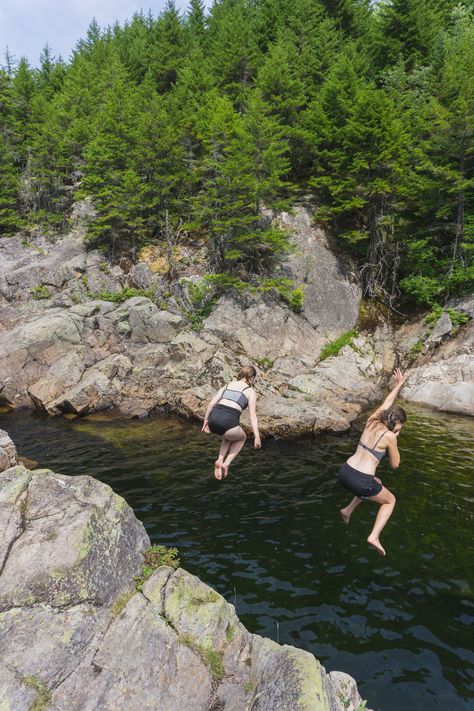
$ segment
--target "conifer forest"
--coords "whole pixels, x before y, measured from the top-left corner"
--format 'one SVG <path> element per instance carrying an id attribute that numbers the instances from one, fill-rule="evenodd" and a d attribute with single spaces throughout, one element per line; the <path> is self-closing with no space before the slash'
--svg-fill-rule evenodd
<path id="1" fill-rule="evenodd" d="M 208 11 L 200 0 L 191 0 L 187 11 L 179 12 L 171 0 L 160 15 L 137 13 L 125 24 L 102 28 L 94 21 L 67 61 L 55 57 L 47 45 L 36 68 L 6 53 L 0 72 L 0 236 L 43 230 L 52 235 L 67 232 L 73 203 L 90 197 L 96 211 L 87 238 L 111 257 L 135 253 L 142 246 L 176 236 L 185 241 L 205 241 L 209 256 L 208 272 L 228 286 L 271 284 L 280 258 L 291 249 L 291 238 L 271 217 L 300 201 L 312 206 L 315 223 L 326 229 L 339 253 L 353 258 L 365 296 L 403 310 L 433 307 L 474 288 L 474 1 L 434 0 L 217 0 Z"/>

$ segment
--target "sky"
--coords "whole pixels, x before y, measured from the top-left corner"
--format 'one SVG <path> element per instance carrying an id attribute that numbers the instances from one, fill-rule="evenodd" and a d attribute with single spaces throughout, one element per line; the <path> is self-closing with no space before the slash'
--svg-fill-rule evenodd
<path id="1" fill-rule="evenodd" d="M 0 66 L 4 64 L 5 51 L 7 46 L 10 54 L 18 61 L 22 56 L 26 57 L 32 66 L 38 66 L 40 54 L 46 43 L 50 46 L 53 56 L 68 59 L 78 40 L 85 37 L 89 25 L 94 16 L 101 27 L 114 24 L 117 19 L 121 24 L 142 8 L 146 14 L 150 10 L 155 17 L 165 8 L 166 0 L 0 0 Z M 176 0 L 176 6 L 181 9 L 187 8 L 187 0 Z"/>

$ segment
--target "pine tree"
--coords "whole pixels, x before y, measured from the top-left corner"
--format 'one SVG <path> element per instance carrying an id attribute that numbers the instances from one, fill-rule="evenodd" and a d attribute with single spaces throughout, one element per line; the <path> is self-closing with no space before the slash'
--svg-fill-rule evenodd
<path id="1" fill-rule="evenodd" d="M 360 260 L 362 278 L 366 295 L 392 301 L 397 296 L 398 244 L 398 223 L 403 204 L 403 184 L 409 164 L 410 136 L 390 97 L 370 84 L 353 82 L 354 97 L 338 91 L 339 81 L 324 87 L 322 110 L 319 117 L 325 142 L 320 143 L 319 153 L 316 157 L 316 175 L 311 182 L 314 188 L 324 190 L 326 206 L 319 211 L 320 217 L 331 220 L 340 237 L 350 245 L 351 250 Z M 336 78 L 342 79 L 336 72 Z"/>
<path id="2" fill-rule="evenodd" d="M 223 90 L 241 107 L 245 101 L 246 92 L 253 80 L 260 60 L 260 54 L 254 31 L 256 19 L 255 5 L 245 0 L 222 0 L 213 6 L 209 18 L 210 37 L 209 42 L 210 60 L 213 73 Z"/>
<path id="3" fill-rule="evenodd" d="M 272 208 L 282 204 L 281 197 L 284 187 L 284 175 L 288 168 L 286 156 L 288 147 L 282 139 L 282 129 L 270 114 L 258 91 L 249 100 L 246 114 L 242 116 L 236 113 L 228 99 L 216 98 L 212 101 L 214 109 L 212 113 L 206 112 L 202 118 L 202 136 L 205 154 L 199 169 L 199 175 L 201 187 L 194 201 L 195 226 L 205 227 L 211 235 L 211 258 L 215 271 L 228 270 L 234 272 L 242 268 L 247 273 L 267 269 L 276 256 L 286 248 L 287 242 L 285 234 L 271 227 L 261 214 L 262 205 Z"/>
<path id="4" fill-rule="evenodd" d="M 184 44 L 185 33 L 182 21 L 173 0 L 168 0 L 165 10 L 153 27 L 154 47 L 151 54 L 148 72 L 154 79 L 158 91 L 165 92 L 169 90 L 176 81 L 181 64 L 185 53 Z"/>

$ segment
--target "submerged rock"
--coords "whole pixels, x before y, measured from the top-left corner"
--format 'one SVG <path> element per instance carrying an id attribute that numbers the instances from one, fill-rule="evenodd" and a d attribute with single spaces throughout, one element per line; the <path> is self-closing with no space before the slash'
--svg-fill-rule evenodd
<path id="1" fill-rule="evenodd" d="M 232 605 L 196 577 L 179 568 L 159 566 L 150 577 L 135 588 L 133 577 L 141 574 L 144 550 L 149 544 L 148 536 L 128 505 L 107 486 L 88 476 L 60 476 L 48 470 L 30 471 L 17 465 L 0 474 L 0 655 L 1 660 L 0 693 L 2 708 L 29 711 L 40 697 L 43 709 L 77 711 L 183 711 L 208 711 L 215 708 L 224 711 L 354 711 L 359 700 L 355 681 L 343 674 L 343 684 L 333 671 L 329 676 L 319 662 L 308 652 L 276 643 L 248 632 L 239 620 Z"/>

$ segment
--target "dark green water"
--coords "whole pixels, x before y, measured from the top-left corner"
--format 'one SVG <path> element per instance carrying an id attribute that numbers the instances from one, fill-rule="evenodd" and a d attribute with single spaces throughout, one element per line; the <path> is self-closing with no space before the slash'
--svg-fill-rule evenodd
<path id="1" fill-rule="evenodd" d="M 369 707 L 380 711 L 465 711 L 474 709 L 474 659 L 472 627 L 474 616 L 474 570 L 472 553 L 474 420 L 412 410 L 399 440 L 403 463 L 395 473 L 382 464 L 382 479 L 397 497 L 397 509 L 381 537 L 388 554 L 383 560 L 365 543 L 377 506 L 367 503 L 359 508 L 347 530 L 339 519 L 339 508 L 351 498 L 336 482 L 338 467 L 353 450 L 358 434 L 292 442 L 266 441 L 259 452 L 246 446 L 225 483 L 212 479 L 212 465 L 219 440 L 201 434 L 198 427 L 172 418 L 140 422 L 48 419 L 40 416 L 16 413 L 0 416 L 0 427 L 7 429 L 22 453 L 64 474 L 90 474 L 108 483 L 132 505 L 154 541 L 179 547 L 183 566 L 220 591 L 235 606 L 243 623 L 252 631 L 313 652 L 330 669 L 344 670 L 354 676 Z"/>

